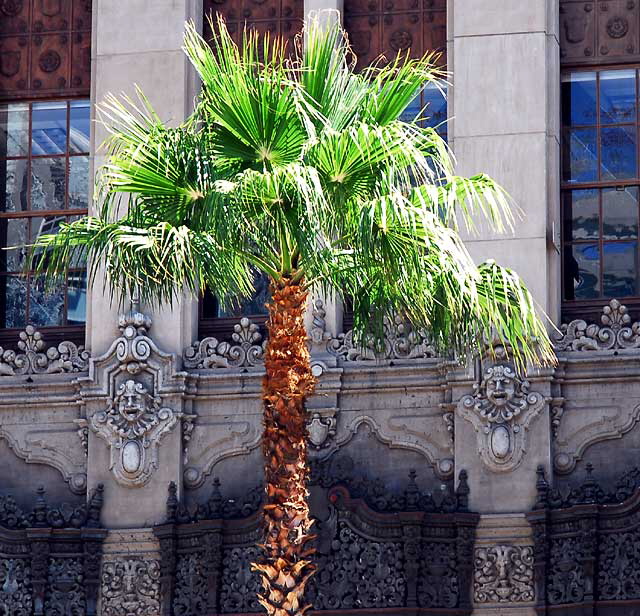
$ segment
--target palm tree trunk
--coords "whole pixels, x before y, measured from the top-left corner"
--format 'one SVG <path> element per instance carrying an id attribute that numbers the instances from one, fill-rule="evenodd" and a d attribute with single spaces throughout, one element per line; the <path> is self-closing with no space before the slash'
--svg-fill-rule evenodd
<path id="1" fill-rule="evenodd" d="M 258 598 L 269 616 L 302 616 L 310 606 L 303 606 L 303 596 L 307 582 L 315 569 L 309 558 L 313 552 L 308 543 L 312 538 L 310 531 L 312 521 L 309 514 L 307 483 L 308 476 L 305 403 L 314 386 L 304 318 L 308 293 L 298 285 L 290 284 L 287 280 L 277 285 L 272 282 L 272 300 L 267 306 L 269 313 L 267 324 L 268 338 L 265 361 L 266 372 L 263 383 L 264 422 L 263 451 L 265 462 L 266 502 L 264 508 L 265 536 L 263 564 L 254 563 L 253 568 L 261 573 L 262 591 Z"/>

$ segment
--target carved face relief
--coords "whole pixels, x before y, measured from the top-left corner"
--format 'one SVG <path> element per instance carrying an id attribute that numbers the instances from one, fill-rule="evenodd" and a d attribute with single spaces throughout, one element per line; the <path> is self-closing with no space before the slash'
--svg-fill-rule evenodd
<path id="1" fill-rule="evenodd" d="M 513 368 L 506 364 L 496 364 L 486 369 L 481 382 L 475 389 L 475 395 L 463 397 L 458 405 L 459 414 L 472 423 L 476 429 L 479 453 L 485 465 L 495 472 L 508 471 L 516 467 L 521 461 L 525 451 L 526 431 L 531 420 L 538 415 L 546 400 L 539 394 L 529 392 L 530 385 L 528 381 L 519 377 Z"/>
<path id="2" fill-rule="evenodd" d="M 515 373 L 509 367 L 503 366 L 497 366 L 488 370 L 488 375 L 486 379 L 486 393 L 487 399 L 497 407 L 503 407 L 513 400 L 516 393 Z"/>
<path id="3" fill-rule="evenodd" d="M 161 437 L 173 428 L 179 418 L 171 409 L 162 407 L 160 397 L 152 395 L 143 383 L 129 379 L 117 387 L 116 394 L 105 411 L 95 414 L 91 421 L 91 429 L 110 445 L 111 453 L 111 469 L 119 483 L 130 487 L 144 485 L 151 476 L 157 466 L 158 447 Z"/>
<path id="4" fill-rule="evenodd" d="M 497 546 L 477 549 L 475 554 L 474 589 L 474 599 L 476 603 L 507 602 L 527 602 L 533 600 L 534 596 L 533 577 L 533 551 L 531 546 L 497 545 Z"/>

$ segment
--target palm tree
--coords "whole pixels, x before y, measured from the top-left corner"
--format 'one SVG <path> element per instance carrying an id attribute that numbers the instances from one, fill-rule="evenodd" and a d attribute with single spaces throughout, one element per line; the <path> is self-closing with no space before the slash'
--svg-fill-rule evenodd
<path id="1" fill-rule="evenodd" d="M 507 196 L 488 176 L 455 177 L 450 152 L 435 130 L 400 119 L 425 84 L 442 80 L 431 55 L 417 60 L 404 55 L 358 74 L 342 28 L 311 20 L 299 49 L 287 49 L 283 41 L 246 32 L 241 46 L 236 46 L 220 20 L 210 47 L 188 23 L 184 49 L 203 82 L 195 111 L 180 127 L 167 127 L 140 92 L 139 100 L 108 98 L 101 110 L 109 127 L 108 160 L 99 177 L 98 214 L 64 225 L 58 233 L 40 237 L 32 254 L 36 267 L 52 276 L 64 276 L 68 266 L 82 258 L 90 260 L 90 280 L 103 271 L 110 289 L 146 302 L 170 302 L 185 288 L 194 293 L 208 289 L 225 303 L 250 298 L 255 275 L 264 273 L 270 280 L 268 335 L 263 386 L 264 422 L 263 448 L 266 478 L 264 559 L 253 565 L 263 580 L 259 599 L 269 616 L 295 616 L 307 611 L 302 594 L 313 571 L 308 494 L 305 402 L 314 386 L 304 320 L 310 289 L 352 298 L 356 334 L 381 337 L 383 317 L 400 313 L 407 321 L 430 330 L 433 344 L 443 352 L 467 353 L 481 348 L 487 336 L 498 336 L 518 364 L 552 361 L 551 347 L 530 295 L 516 274 L 491 261 L 475 266 L 457 233 L 459 222 L 472 230 L 479 215 L 500 231 L 512 221 Z"/>

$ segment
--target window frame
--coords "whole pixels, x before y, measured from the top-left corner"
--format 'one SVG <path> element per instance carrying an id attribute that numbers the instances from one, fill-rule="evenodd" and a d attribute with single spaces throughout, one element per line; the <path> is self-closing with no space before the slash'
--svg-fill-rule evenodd
<path id="1" fill-rule="evenodd" d="M 28 105 L 28 125 L 27 156 L 11 156 L 5 155 L 1 157 L 3 164 L 10 160 L 27 161 L 27 191 L 29 208 L 23 211 L 0 211 L 0 220 L 26 220 L 30 226 L 32 219 L 42 218 L 47 219 L 59 217 L 68 219 L 87 215 L 91 198 L 91 162 L 92 154 L 90 142 L 88 151 L 71 153 L 69 145 L 72 103 L 85 100 L 91 108 L 91 98 L 87 95 L 34 97 L 0 101 L 0 105 L 4 107 L 12 105 Z M 66 103 L 66 148 L 63 154 L 50 154 L 34 155 L 32 146 L 33 104 Z M 37 210 L 31 209 L 32 161 L 53 158 L 65 159 L 65 191 L 64 202 L 65 208 Z M 86 333 L 86 321 L 82 324 L 68 324 L 68 280 L 64 282 L 64 324 L 56 325 L 33 325 L 42 335 L 48 346 L 56 345 L 64 340 L 72 341 L 77 344 L 84 344 Z M 87 158 L 89 162 L 87 181 L 87 208 L 69 208 L 69 191 L 71 158 Z M 27 304 L 25 308 L 25 326 L 13 327 L 0 327 L 0 347 L 14 348 L 22 331 L 31 323 Z M 27 280 L 29 290 L 34 272 L 11 272 L 7 270 L 0 270 L 0 276 L 7 277 L 15 275 Z M 86 268 L 70 268 L 69 275 L 86 273 Z M 92 124 L 90 119 L 89 127 L 91 140 Z M 88 287 L 86 287 L 87 309 L 88 307 Z"/>
<path id="2" fill-rule="evenodd" d="M 640 315 L 640 61 L 625 63 L 619 62 L 615 63 L 595 62 L 591 64 L 562 64 L 560 72 L 560 103 L 559 110 L 560 142 L 559 170 L 560 226 L 560 275 L 561 311 L 563 323 L 578 319 L 598 321 L 602 311 L 602 307 L 612 299 L 603 295 L 597 298 L 568 300 L 565 296 L 565 285 L 566 281 L 565 262 L 566 249 L 574 244 L 573 240 L 566 241 L 567 231 L 565 221 L 565 198 L 571 191 L 593 189 L 598 191 L 599 232 L 597 238 L 575 242 L 579 244 L 598 244 L 600 273 L 599 271 L 600 293 L 604 291 L 602 284 L 604 272 L 603 263 L 604 257 L 603 244 L 610 243 L 636 241 L 635 259 L 637 295 L 615 297 L 626 305 L 632 315 Z M 581 182 L 566 181 L 564 175 L 566 163 L 565 132 L 573 128 L 586 128 L 586 125 L 570 125 L 563 122 L 564 111 L 562 104 L 562 85 L 564 77 L 574 73 L 596 73 L 596 122 L 588 127 L 596 130 L 597 163 L 598 177 L 601 172 L 601 150 L 600 127 L 617 127 L 633 125 L 636 131 L 636 175 L 630 178 L 607 180 L 600 179 Z M 636 72 L 636 118 L 631 122 L 601 123 L 600 98 L 600 74 L 607 71 L 623 71 L 632 70 Z M 639 222 L 637 239 L 603 239 L 603 218 L 602 189 L 637 187 L 639 197 L 638 210 Z"/>

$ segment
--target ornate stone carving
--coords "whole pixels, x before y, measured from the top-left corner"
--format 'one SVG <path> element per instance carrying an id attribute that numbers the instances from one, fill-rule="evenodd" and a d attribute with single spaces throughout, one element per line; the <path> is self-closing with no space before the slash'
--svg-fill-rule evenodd
<path id="1" fill-rule="evenodd" d="M 457 412 L 464 418 L 473 424 L 476 431 L 478 449 L 484 465 L 494 472 L 504 472 L 513 470 L 521 463 L 526 449 L 526 432 L 531 422 L 540 412 L 545 404 L 545 398 L 537 392 L 530 392 L 530 383 L 520 377 L 509 364 L 496 364 L 486 369 L 480 384 L 475 386 L 474 395 L 464 396 L 458 404 Z"/>
<path id="2" fill-rule="evenodd" d="M 74 616 L 86 613 L 86 602 L 83 584 L 84 579 L 82 563 L 74 558 L 53 558 L 49 560 L 48 585 L 45 601 L 45 614 L 52 616 Z"/>
<path id="3" fill-rule="evenodd" d="M 316 298 L 313 304 L 312 313 L 313 319 L 309 334 L 312 345 L 317 346 L 326 345 L 327 342 L 331 337 L 330 333 L 326 331 L 326 313 L 324 301 L 320 298 Z"/>
<path id="4" fill-rule="evenodd" d="M 551 402 L 551 425 L 552 435 L 555 440 L 558 436 L 558 432 L 560 427 L 562 417 L 564 413 L 564 405 L 563 407 L 564 399 L 562 398 L 554 398 Z"/>
<path id="5" fill-rule="evenodd" d="M 205 567 L 199 554 L 186 554 L 178 558 L 175 579 L 175 595 L 173 606 L 175 616 L 188 616 L 206 613 L 208 588 L 208 582 Z"/>
<path id="6" fill-rule="evenodd" d="M 611 38 L 616 39 L 623 38 L 628 32 L 629 28 L 629 24 L 628 20 L 624 17 L 620 16 L 614 16 L 607 21 L 606 28 L 607 33 Z"/>
<path id="7" fill-rule="evenodd" d="M 359 345 L 355 343 L 352 330 L 328 341 L 327 346 L 327 351 L 343 361 L 369 361 L 385 359 L 406 359 L 429 358 L 436 356 L 435 351 L 430 342 L 427 332 L 423 330 L 416 330 L 398 315 L 394 319 L 384 318 L 384 340 L 382 344 L 376 345 L 375 338 L 370 335 L 366 335 Z"/>
<path id="8" fill-rule="evenodd" d="M 529 602 L 534 599 L 533 550 L 532 546 L 499 545 L 493 547 L 477 548 L 475 552 L 474 593 L 474 599 L 476 603 L 510 603 Z"/>
<path id="9" fill-rule="evenodd" d="M 260 580 L 258 574 L 250 570 L 250 563 L 258 561 L 261 555 L 259 548 L 252 546 L 248 547 L 235 547 L 224 550 L 222 564 L 222 584 L 220 597 L 221 613 L 259 612 L 261 608 L 257 600 L 257 593 L 260 588 Z"/>
<path id="10" fill-rule="evenodd" d="M 107 561 L 103 564 L 101 583 L 102 611 L 103 616 L 122 616 L 131 614 L 137 616 L 158 616 L 160 612 L 160 563 L 154 559 L 144 559 L 140 557 L 123 560 Z"/>
<path id="11" fill-rule="evenodd" d="M 257 325 L 244 316 L 239 323 L 235 325 L 231 343 L 223 341 L 219 341 L 213 337 L 209 337 L 194 343 L 183 352 L 183 363 L 186 368 L 198 368 L 203 369 L 237 367 L 254 367 L 263 363 L 266 341 L 264 341 Z"/>
<path id="12" fill-rule="evenodd" d="M 161 397 L 152 395 L 143 384 L 130 379 L 120 385 L 106 410 L 93 415 L 91 421 L 92 430 L 109 445 L 111 454 L 110 467 L 117 481 L 123 485 L 130 487 L 144 485 L 150 478 L 158 465 L 158 447 L 163 435 L 171 431 L 178 420 L 178 416 L 170 409 L 162 406 Z"/>
<path id="13" fill-rule="evenodd" d="M 100 380 L 95 388 L 89 390 L 85 397 L 91 400 L 91 395 L 107 399 L 106 409 L 90 413 L 89 424 L 92 431 L 109 446 L 110 454 L 110 468 L 116 480 L 122 485 L 129 487 L 138 487 L 148 483 L 159 463 L 159 447 L 163 438 L 184 418 L 188 421 L 184 432 L 188 441 L 191 434 L 189 422 L 193 420 L 193 415 L 186 416 L 180 411 L 175 411 L 163 403 L 162 388 L 165 382 L 175 377 L 172 356 L 161 352 L 147 335 L 152 319 L 138 311 L 135 304 L 129 313 L 119 317 L 119 328 L 122 334 L 112 345 L 107 354 L 92 363 L 92 375 L 98 373 Z"/>
<path id="14" fill-rule="evenodd" d="M 456 545 L 452 542 L 431 541 L 425 540 L 420 543 L 420 575 L 417 586 L 417 595 L 418 603 L 421 607 L 432 608 L 454 608 L 458 606 L 460 591 L 456 565 Z"/>
<path id="15" fill-rule="evenodd" d="M 82 448 L 84 452 L 85 457 L 89 456 L 88 455 L 88 449 L 89 429 L 87 419 L 82 418 L 74 421 L 74 422 L 78 427 L 77 433 L 81 443 Z"/>
<path id="16" fill-rule="evenodd" d="M 640 347 L 640 322 L 631 323 L 627 308 L 616 299 L 612 299 L 604 308 L 600 318 L 601 324 L 588 324 L 583 320 L 575 320 L 561 326 L 561 333 L 555 335 L 554 339 L 556 350 L 561 351 L 591 351 L 636 348 Z"/>
<path id="17" fill-rule="evenodd" d="M 30 570 L 26 561 L 19 559 L 0 559 L 0 613 L 7 616 L 31 616 L 33 607 Z"/>
<path id="18" fill-rule="evenodd" d="M 32 511 L 28 513 L 19 508 L 11 495 L 0 495 L 0 526 L 11 529 L 20 529 L 32 527 L 71 528 L 100 527 L 100 513 L 103 502 L 103 485 L 99 483 L 86 504 L 74 505 L 64 503 L 57 507 L 49 506 L 45 499 L 45 490 L 42 486 L 38 488 L 36 503 Z"/>
<path id="19" fill-rule="evenodd" d="M 48 50 L 40 56 L 38 61 L 38 65 L 43 72 L 50 73 L 55 71 L 60 67 L 61 61 L 60 54 L 53 50 Z"/>
<path id="20" fill-rule="evenodd" d="M 310 410 L 309 413 L 312 417 L 307 421 L 308 439 L 312 448 L 319 450 L 325 447 L 329 446 L 331 439 L 336 435 L 337 419 L 336 414 L 338 409 L 328 409 L 324 410 Z"/>
<path id="21" fill-rule="evenodd" d="M 310 583 L 309 593 L 315 609 L 381 608 L 402 606 L 406 589 L 406 581 L 403 564 L 404 560 L 404 552 L 401 542 L 374 542 L 363 538 L 347 525 L 339 523 L 336 536 L 331 545 L 331 551 L 329 555 L 319 554 L 318 561 L 318 571 Z"/>
<path id="22" fill-rule="evenodd" d="M 565 409 L 557 431 L 555 452 L 553 460 L 555 471 L 560 474 L 568 474 L 572 472 L 576 464 L 584 455 L 589 446 L 606 440 L 619 438 L 634 428 L 640 418 L 640 405 L 632 406 L 628 404 L 623 400 L 608 399 L 595 404 L 591 404 L 586 407 L 575 408 L 565 401 Z"/>
<path id="23" fill-rule="evenodd" d="M 54 347 L 46 348 L 45 342 L 41 334 L 30 324 L 24 331 L 19 334 L 18 351 L 0 349 L 0 376 L 6 376 L 82 372 L 88 370 L 89 352 L 69 341 L 65 341 Z"/>
<path id="24" fill-rule="evenodd" d="M 23 0 L 3 0 L 0 4 L 0 11 L 8 17 L 14 17 L 18 15 L 22 12 L 23 8 Z"/>

